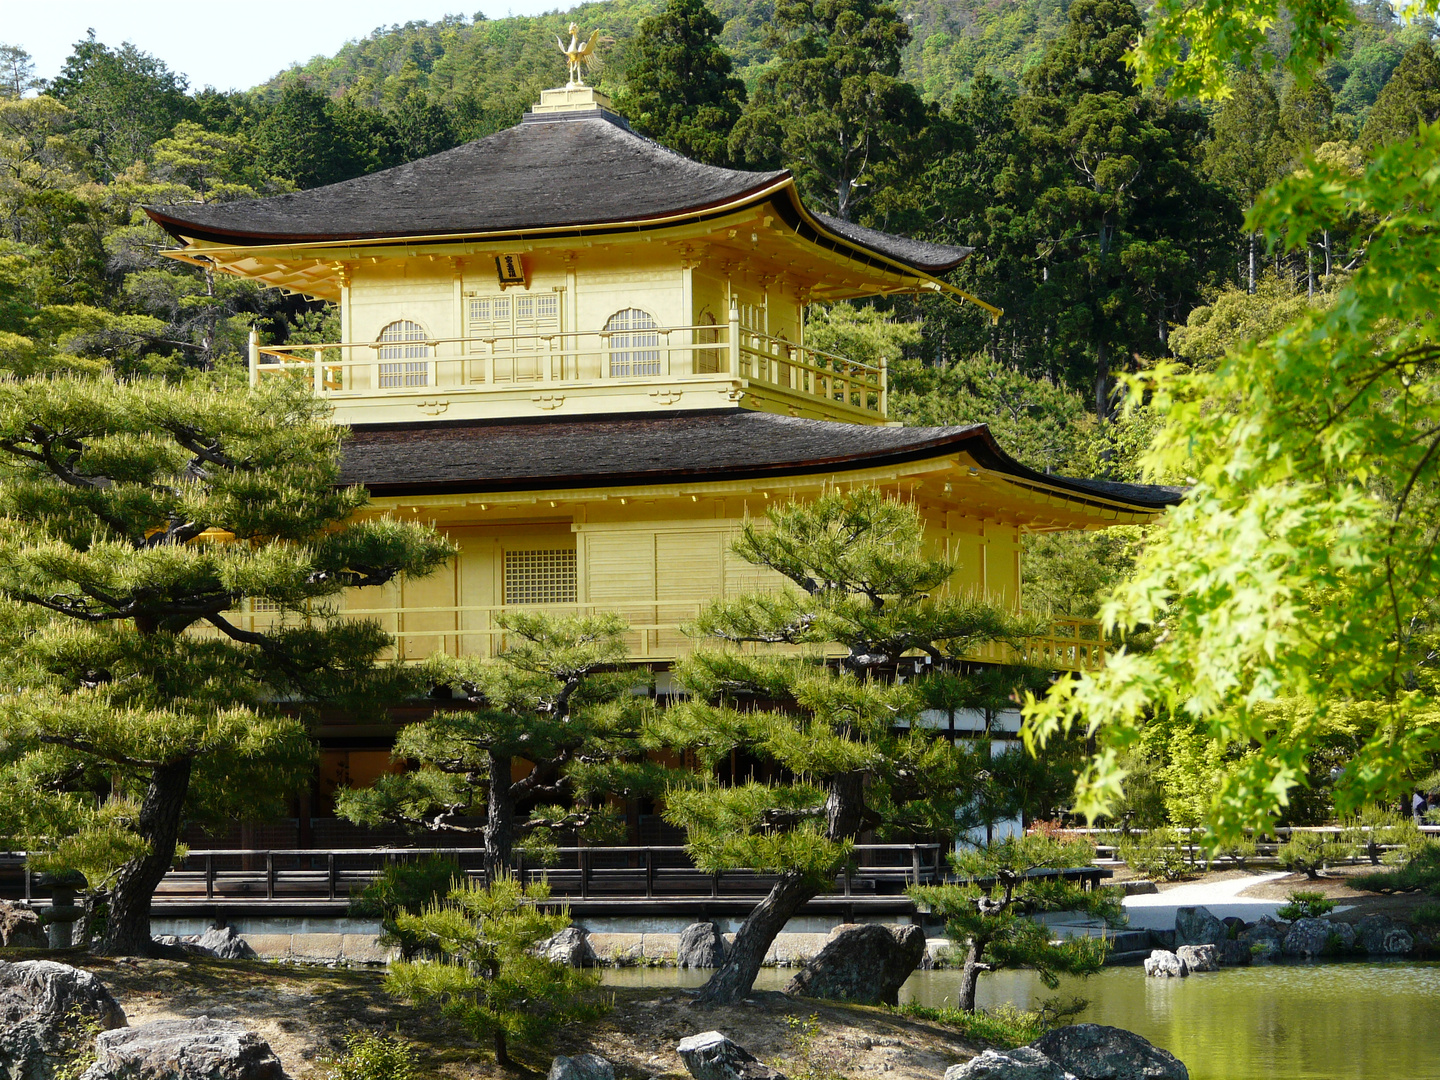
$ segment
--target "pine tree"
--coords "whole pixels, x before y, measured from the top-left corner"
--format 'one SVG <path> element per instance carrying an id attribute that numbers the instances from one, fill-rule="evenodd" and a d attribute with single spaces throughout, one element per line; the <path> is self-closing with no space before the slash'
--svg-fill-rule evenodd
<path id="1" fill-rule="evenodd" d="M 1092 975 L 1102 967 L 1107 947 L 1104 938 L 1078 937 L 1054 943 L 1049 928 L 1033 916 L 1056 912 L 1079 912 L 1118 926 L 1124 914 L 1118 891 L 1111 889 L 1088 890 L 1044 872 L 1087 865 L 1094 859 L 1094 847 L 1082 841 L 1062 842 L 1038 834 L 998 841 L 955 858 L 956 869 L 965 879 L 965 884 L 914 888 L 910 891 L 915 900 L 946 919 L 947 936 L 965 949 L 965 963 L 956 1007 L 973 1013 L 979 977 L 985 972 L 1018 967 L 1033 968 L 1048 988 L 1055 989 L 1060 974 Z"/>
<path id="2" fill-rule="evenodd" d="M 712 773 L 736 753 L 759 759 L 762 777 L 725 786 L 705 777 L 666 793 L 666 819 L 687 829 L 689 849 L 697 865 L 708 871 L 746 867 L 779 876 L 776 884 L 744 922 L 726 959 L 701 992 L 702 1001 L 729 1003 L 748 993 L 771 941 L 810 898 L 831 887 L 862 830 L 884 839 L 945 840 L 972 821 L 980 759 L 978 751 L 956 747 L 918 723 L 923 707 L 936 705 L 898 673 L 957 666 L 959 659 L 984 642 L 1017 639 L 1036 628 L 997 608 L 943 591 L 956 565 L 926 551 L 922 523 L 915 509 L 868 489 L 770 509 L 767 528 L 746 525 L 734 548 L 741 557 L 782 574 L 796 587 L 714 603 L 703 612 L 692 631 L 733 647 L 701 649 L 677 666 L 676 677 L 689 696 L 655 718 L 655 740 L 692 754 Z M 762 644 L 801 646 L 812 655 L 762 655 L 753 649 Z M 820 655 L 836 642 L 845 650 L 835 664 Z"/>
<path id="3" fill-rule="evenodd" d="M 607 794 L 637 796 L 663 787 L 668 771 L 646 762 L 638 737 L 650 700 L 632 693 L 646 678 L 626 665 L 625 621 L 614 614 L 565 618 L 511 611 L 498 617 L 509 642 L 495 660 L 438 661 L 431 681 L 463 691 L 464 700 L 400 731 L 393 752 L 397 760 L 419 762 L 419 769 L 382 776 L 371 787 L 338 791 L 337 810 L 343 816 L 363 824 L 389 823 L 436 832 L 482 834 L 487 874 L 494 881 L 508 872 L 517 841 L 543 852 L 555 830 L 575 831 L 590 839 L 603 839 L 622 826 L 604 805 Z M 483 813 L 483 825 L 469 823 Z"/>
<path id="4" fill-rule="evenodd" d="M 510 1041 L 533 1044 L 544 1042 L 563 1024 L 593 1019 L 604 1010 L 588 993 L 599 981 L 594 975 L 538 955 L 535 946 L 571 924 L 568 912 L 547 910 L 548 886 L 541 882 L 526 886 L 505 875 L 483 886 L 473 882 L 450 891 L 447 903 L 433 905 L 420 915 L 398 914 L 400 931 L 440 957 L 436 960 L 398 961 L 392 964 L 385 984 L 392 993 L 420 1004 L 436 1004 L 441 1014 L 459 1022 L 474 1038 L 490 1037 L 499 1066 L 511 1067 Z"/>
<path id="5" fill-rule="evenodd" d="M 1432 124 L 1440 119 L 1440 60 L 1433 45 L 1428 40 L 1415 43 L 1406 53 L 1377 98 L 1368 116 L 1360 138 L 1361 145 L 1372 149 L 1383 144 L 1413 136 L 1421 123 Z"/>
<path id="6" fill-rule="evenodd" d="M 214 823 L 278 812 L 314 766 L 304 703 L 323 703 L 370 715 L 411 687 L 409 674 L 374 661 L 392 642 L 378 624 L 327 618 L 326 606 L 348 588 L 385 584 L 399 574 L 427 574 L 447 560 L 452 549 L 423 527 L 380 519 L 351 520 L 366 502 L 364 492 L 337 486 L 340 435 L 308 392 L 278 384 L 253 393 L 223 382 L 168 385 L 58 379 L 0 384 L 0 640 L 0 676 L 9 689 L 0 717 L 0 834 L 47 866 L 78 869 L 109 902 L 103 952 L 142 955 L 150 948 L 149 915 L 152 892 L 171 865 L 183 822 Z M 278 606 L 274 616 L 246 615 L 250 599 Z"/>
<path id="7" fill-rule="evenodd" d="M 730 162 L 728 138 L 748 98 L 744 83 L 732 75 L 732 60 L 717 41 L 724 26 L 704 0 L 669 0 L 659 13 L 643 20 L 629 50 L 631 58 L 624 90 L 617 98 L 617 106 L 637 131 L 697 161 L 724 166 Z"/>
<path id="8" fill-rule="evenodd" d="M 793 171 L 803 193 L 818 206 L 845 220 L 852 220 L 871 191 L 877 166 L 918 154 L 917 136 L 924 128 L 929 115 L 915 87 L 901 78 L 901 51 L 911 38 L 909 30 L 892 5 L 874 0 L 779 0 L 767 28 L 766 45 L 775 50 L 776 62 L 763 73 L 756 90 L 731 137 L 732 154 L 756 164 L 783 165 Z"/>

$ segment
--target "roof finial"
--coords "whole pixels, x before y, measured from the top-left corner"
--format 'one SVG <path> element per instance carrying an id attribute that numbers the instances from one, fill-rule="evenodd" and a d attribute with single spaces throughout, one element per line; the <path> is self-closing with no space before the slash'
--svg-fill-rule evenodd
<path id="1" fill-rule="evenodd" d="M 607 43 L 612 39 L 601 39 L 601 31 L 597 28 L 584 43 L 580 40 L 578 24 L 572 22 L 568 29 L 571 39 L 568 47 L 559 35 L 556 39 L 560 52 L 566 56 L 569 69 L 568 90 L 585 86 L 582 74 L 582 65 L 585 70 L 598 71 L 602 66 L 602 61 L 595 51 L 597 44 Z"/>

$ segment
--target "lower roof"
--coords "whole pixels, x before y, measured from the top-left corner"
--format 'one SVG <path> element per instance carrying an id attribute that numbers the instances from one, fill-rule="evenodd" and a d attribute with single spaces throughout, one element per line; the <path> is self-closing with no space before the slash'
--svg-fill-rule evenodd
<path id="1" fill-rule="evenodd" d="M 727 481 L 855 471 L 965 452 L 982 467 L 1084 503 L 1106 502 L 1155 512 L 1180 501 L 1180 488 L 1069 478 L 1038 472 L 1014 460 L 998 446 L 985 424 L 960 427 L 881 427 L 797 418 L 755 411 L 733 410 L 511 422 L 450 422 L 355 427 L 344 443 L 342 482 L 362 485 L 378 496 L 494 492 L 651 485 L 670 482 Z"/>

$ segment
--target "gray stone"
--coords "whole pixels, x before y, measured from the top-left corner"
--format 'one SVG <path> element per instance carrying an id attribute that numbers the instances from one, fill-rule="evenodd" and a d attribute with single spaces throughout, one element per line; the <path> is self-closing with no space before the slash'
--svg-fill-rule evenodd
<path id="1" fill-rule="evenodd" d="M 1395 921 L 1381 914 L 1371 914 L 1360 919 L 1354 927 L 1356 945 L 1370 955 L 1406 955 L 1414 949 L 1414 938 L 1406 928 Z"/>
<path id="2" fill-rule="evenodd" d="M 1076 1080 L 1076 1078 L 1042 1053 L 1032 1047 L 1020 1047 L 1009 1051 L 987 1050 L 966 1063 L 949 1067 L 944 1075 L 944 1080 Z"/>
<path id="3" fill-rule="evenodd" d="M 1289 929 L 1287 925 L 1266 916 L 1261 918 L 1242 932 L 1236 940 L 1250 953 L 1253 958 L 1266 959 L 1279 954 Z"/>
<path id="4" fill-rule="evenodd" d="M 179 1020 L 163 1020 L 102 1033 L 96 1040 L 96 1062 L 82 1074 L 80 1080 L 288 1080 L 281 1064 L 265 1040 L 237 1024 L 202 1017 Z"/>
<path id="5" fill-rule="evenodd" d="M 79 1025 L 94 1024 L 105 1030 L 125 1025 L 125 1015 L 103 984 L 91 973 L 54 961 L 39 960 L 14 963 L 0 962 L 0 1076 L 10 1080 L 51 1080 L 62 1037 L 80 1035 Z"/>
<path id="6" fill-rule="evenodd" d="M 753 1055 L 718 1031 L 710 1031 L 685 1038 L 678 1045 L 676 1051 L 695 1080 L 785 1080 L 784 1074 L 758 1061 Z"/>
<path id="7" fill-rule="evenodd" d="M 538 953 L 554 962 L 565 964 L 572 967 L 590 967 L 596 965 L 596 955 L 588 939 L 588 931 L 581 927 L 571 926 L 560 931 L 535 947 Z"/>
<path id="8" fill-rule="evenodd" d="M 1332 944 L 1340 951 L 1349 951 L 1354 948 L 1356 939 L 1355 928 L 1348 923 L 1332 919 L 1329 923 L 1331 932 Z"/>
<path id="9" fill-rule="evenodd" d="M 22 904 L 0 900 L 0 947 L 45 949 L 48 943 L 45 931 L 41 924 L 38 913 Z"/>
<path id="10" fill-rule="evenodd" d="M 682 968 L 714 968 L 720 966 L 724 958 L 724 942 L 718 926 L 712 922 L 690 924 L 680 934 L 677 950 L 677 965 Z"/>
<path id="11" fill-rule="evenodd" d="M 1176 955 L 1190 974 L 1217 971 L 1219 967 L 1217 946 L 1212 944 L 1203 945 L 1182 945 L 1176 951 Z"/>
<path id="12" fill-rule="evenodd" d="M 1217 962 L 1223 966 L 1248 965 L 1253 961 L 1253 955 L 1249 947 L 1238 940 L 1231 938 L 1217 947 Z"/>
<path id="13" fill-rule="evenodd" d="M 1225 917 L 1221 920 L 1227 928 L 1227 932 L 1232 939 L 1238 936 L 1246 928 L 1247 924 L 1244 919 L 1234 916 Z"/>
<path id="14" fill-rule="evenodd" d="M 1081 1024 L 1060 1028 L 1029 1044 L 1080 1080 L 1189 1080 L 1189 1073 L 1185 1065 L 1168 1052 L 1153 1045 L 1139 1035 L 1117 1028 L 1093 1024 Z"/>
<path id="15" fill-rule="evenodd" d="M 579 1054 L 572 1057 L 556 1056 L 552 1061 L 547 1080 L 615 1080 L 615 1072 L 613 1064 L 603 1057 L 591 1054 Z"/>
<path id="16" fill-rule="evenodd" d="M 1152 951 L 1151 955 L 1144 962 L 1144 970 L 1147 977 L 1176 978 L 1188 975 L 1188 969 L 1182 960 L 1173 952 L 1158 949 Z"/>
<path id="17" fill-rule="evenodd" d="M 898 990 L 919 964 L 926 950 L 925 932 L 917 925 L 850 924 L 837 928 L 826 945 L 783 989 L 788 994 L 866 1004 L 898 1004 Z"/>
<path id="18" fill-rule="evenodd" d="M 237 934 L 233 927 L 212 927 L 199 936 L 195 943 L 200 948 L 219 958 L 226 959 L 256 959 L 257 954 L 244 939 Z"/>
<path id="19" fill-rule="evenodd" d="M 1176 923 L 1175 928 L 1177 945 L 1218 944 L 1228 938 L 1228 929 L 1223 922 L 1204 907 L 1179 907 L 1176 912 Z"/>
<path id="20" fill-rule="evenodd" d="M 1285 955 L 1311 959 L 1322 955 L 1331 950 L 1332 925 L 1327 920 L 1319 918 L 1302 918 L 1293 923 L 1282 944 L 1282 951 Z"/>

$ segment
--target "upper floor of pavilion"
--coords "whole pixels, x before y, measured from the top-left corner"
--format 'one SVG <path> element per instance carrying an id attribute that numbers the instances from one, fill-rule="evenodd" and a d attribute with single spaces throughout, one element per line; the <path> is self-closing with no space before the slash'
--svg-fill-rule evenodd
<path id="1" fill-rule="evenodd" d="M 463 421 L 741 407 L 812 419 L 884 424 L 888 407 L 885 363 L 867 365 L 809 347 L 804 313 L 810 303 L 929 291 L 965 296 L 942 279 L 971 249 L 920 242 L 868 229 L 807 210 L 790 173 L 731 170 L 697 163 L 636 134 L 592 87 L 552 89 L 517 126 L 436 156 L 326 187 L 247 202 L 146 208 L 150 216 L 183 244 L 170 257 L 340 304 L 340 340 L 320 346 L 250 346 L 251 380 L 281 374 L 307 379 L 346 424 L 400 423 L 438 417 Z"/>

